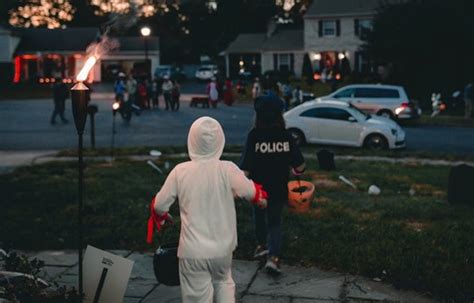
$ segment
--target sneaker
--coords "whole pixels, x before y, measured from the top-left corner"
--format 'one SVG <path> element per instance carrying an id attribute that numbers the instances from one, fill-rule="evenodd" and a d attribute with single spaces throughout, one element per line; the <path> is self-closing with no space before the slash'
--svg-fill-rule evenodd
<path id="1" fill-rule="evenodd" d="M 254 253 L 254 258 L 256 259 L 264 257 L 269 253 L 268 249 L 262 245 L 258 245 Z"/>
<path id="2" fill-rule="evenodd" d="M 265 265 L 265 268 L 269 274 L 273 275 L 277 275 L 281 274 L 280 263 L 279 258 L 274 256 L 271 256 L 267 261 Z"/>

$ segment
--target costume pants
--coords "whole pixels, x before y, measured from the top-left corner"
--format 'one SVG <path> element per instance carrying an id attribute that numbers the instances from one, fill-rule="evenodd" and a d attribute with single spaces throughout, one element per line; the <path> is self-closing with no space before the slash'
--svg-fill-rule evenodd
<path id="1" fill-rule="evenodd" d="M 179 259 L 180 280 L 183 303 L 212 303 L 214 297 L 214 302 L 219 303 L 235 303 L 235 284 L 232 278 L 231 272 L 232 254 L 225 257 L 210 259 Z"/>
<path id="2" fill-rule="evenodd" d="M 282 237 L 282 229 L 281 225 L 282 217 L 282 213 L 284 202 L 281 200 L 269 198 L 267 209 L 261 209 L 254 205 L 254 213 L 255 229 L 257 241 L 258 244 L 264 246 L 266 245 L 269 251 L 270 256 L 280 257 Z"/>
<path id="3" fill-rule="evenodd" d="M 171 109 L 172 111 L 172 99 L 171 92 L 167 92 L 163 94 L 165 102 L 165 109 L 167 110 Z"/>
<path id="4" fill-rule="evenodd" d="M 465 117 L 466 119 L 471 118 L 473 107 L 473 100 L 469 99 L 464 99 L 465 103 Z"/>
<path id="5" fill-rule="evenodd" d="M 56 117 L 58 114 L 63 122 L 66 121 L 65 116 L 64 118 L 65 104 L 65 100 L 55 100 L 54 103 L 54 108 L 53 113 L 51 119 L 51 123 L 54 123 L 56 119 Z"/>

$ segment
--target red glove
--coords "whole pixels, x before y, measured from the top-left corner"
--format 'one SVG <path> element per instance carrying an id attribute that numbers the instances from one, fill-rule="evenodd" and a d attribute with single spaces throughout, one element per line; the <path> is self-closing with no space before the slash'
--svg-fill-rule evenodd
<path id="1" fill-rule="evenodd" d="M 150 216 L 148 220 L 147 240 L 146 240 L 148 244 L 152 244 L 153 238 L 154 227 L 156 227 L 157 231 L 160 232 L 162 227 L 165 223 L 166 222 L 173 222 L 170 216 L 167 211 L 162 215 L 157 215 L 154 208 L 155 198 L 153 198 L 150 204 Z"/>
<path id="2" fill-rule="evenodd" d="M 255 190 L 255 195 L 252 201 L 251 202 L 261 208 L 266 208 L 267 206 L 268 193 L 264 190 L 262 185 L 254 182 Z"/>

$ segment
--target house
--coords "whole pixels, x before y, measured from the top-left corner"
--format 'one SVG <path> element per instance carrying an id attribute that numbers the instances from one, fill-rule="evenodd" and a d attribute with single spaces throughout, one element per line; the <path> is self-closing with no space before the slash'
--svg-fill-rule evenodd
<path id="1" fill-rule="evenodd" d="M 15 51 L 21 39 L 17 36 L 10 30 L 0 26 L 0 71 L 4 71 L 0 73 L 0 84 L 10 82 L 14 75 L 14 65 L 12 59 Z"/>
<path id="2" fill-rule="evenodd" d="M 373 72 L 371 63 L 368 57 L 361 48 L 368 33 L 372 28 L 373 19 L 381 5 L 405 0 L 314 0 L 304 16 L 304 27 L 300 30 L 287 30 L 279 28 L 275 29 L 271 25 L 268 33 L 246 34 L 241 34 L 229 46 L 226 50 L 227 76 L 234 76 L 241 72 L 250 71 L 260 73 L 270 70 L 290 70 L 298 77 L 302 76 L 305 57 L 309 61 L 314 73 L 319 77 L 321 73 L 335 69 L 344 74 L 353 71 L 363 74 Z"/>
<path id="3" fill-rule="evenodd" d="M 232 76 L 232 77 L 249 72 L 253 75 L 259 75 L 271 70 L 275 70 L 292 73 L 301 78 L 304 53 L 303 30 L 274 28 L 266 33 L 240 34 L 229 46 L 225 51 L 227 77 Z"/>
<path id="4" fill-rule="evenodd" d="M 334 67 L 342 69 L 350 67 L 351 70 L 362 74 L 372 72 L 372 68 L 369 58 L 364 53 L 361 48 L 368 32 L 372 29 L 374 16 L 380 6 L 392 2 L 385 0 L 314 0 L 304 17 L 304 42 L 305 50 L 308 54 L 313 64 L 313 69 L 316 73 L 325 70 L 330 70 Z"/>
<path id="5" fill-rule="evenodd" d="M 0 45 L 10 44 L 9 52 L 0 52 L 0 58 L 6 62 L 13 62 L 13 82 L 51 83 L 57 77 L 61 77 L 67 81 L 72 82 L 84 64 L 87 59 L 86 50 L 91 43 L 97 42 L 100 36 L 98 28 L 78 28 L 54 29 L 37 28 L 16 29 L 0 31 Z M 115 37 L 119 45 L 118 49 L 103 54 L 90 73 L 89 81 L 99 82 L 105 80 L 113 80 L 119 71 L 146 74 L 150 74 L 159 64 L 159 42 L 157 37 L 135 37 Z"/>

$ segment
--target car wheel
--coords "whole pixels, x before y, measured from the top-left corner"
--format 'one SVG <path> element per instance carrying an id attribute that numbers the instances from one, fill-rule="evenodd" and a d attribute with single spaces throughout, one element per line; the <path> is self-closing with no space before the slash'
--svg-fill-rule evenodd
<path id="1" fill-rule="evenodd" d="M 364 142 L 364 146 L 372 150 L 383 150 L 388 149 L 388 142 L 386 138 L 382 135 L 378 134 L 371 134 L 366 138 Z"/>
<path id="2" fill-rule="evenodd" d="M 304 134 L 299 130 L 297 129 L 289 129 L 289 131 L 295 142 L 298 146 L 301 146 L 305 144 L 306 142 Z"/>
<path id="3" fill-rule="evenodd" d="M 378 114 L 376 115 L 391 119 L 393 120 L 394 118 L 394 116 L 392 112 L 388 110 L 382 110 L 376 113 Z"/>

